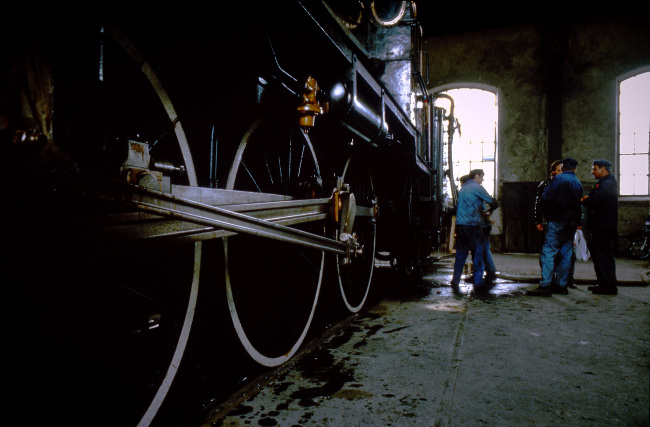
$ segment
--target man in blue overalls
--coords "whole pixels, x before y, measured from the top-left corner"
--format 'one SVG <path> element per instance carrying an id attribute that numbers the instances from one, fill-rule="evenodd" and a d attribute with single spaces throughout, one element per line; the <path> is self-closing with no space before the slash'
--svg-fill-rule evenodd
<path id="1" fill-rule="evenodd" d="M 480 292 L 487 290 L 483 277 L 485 268 L 484 259 L 484 234 L 482 226 L 484 219 L 481 214 L 485 209 L 486 202 L 492 210 L 498 208 L 498 202 L 490 196 L 482 185 L 484 174 L 483 169 L 474 169 L 469 174 L 470 178 L 462 187 L 458 195 L 458 203 L 456 211 L 456 253 L 453 276 L 451 282 L 454 292 L 459 292 L 459 284 L 465 262 L 470 251 L 472 255 L 474 290 Z"/>

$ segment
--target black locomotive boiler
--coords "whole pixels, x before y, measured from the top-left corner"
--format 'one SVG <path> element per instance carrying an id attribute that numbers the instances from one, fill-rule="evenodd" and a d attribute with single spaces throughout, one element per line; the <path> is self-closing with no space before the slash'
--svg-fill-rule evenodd
<path id="1" fill-rule="evenodd" d="M 189 354 L 219 353 L 229 364 L 219 366 L 226 372 L 237 362 L 272 367 L 288 362 L 303 344 L 319 311 L 360 312 L 367 299 L 377 259 L 387 261 L 408 281 L 442 238 L 442 112 L 435 108 L 426 87 L 427 60 L 421 48 L 422 32 L 414 1 L 359 2 L 296 0 L 221 6 L 214 11 L 186 3 L 165 10 L 106 5 L 74 15 L 53 5 L 43 18 L 5 28 L 13 55 L 8 59 L 3 136 L 12 213 L 9 270 L 15 273 L 6 302 L 15 369 L 11 383 L 23 411 L 36 393 L 46 399 L 49 419 L 64 417 L 69 424 L 116 425 L 151 425 L 168 416 L 165 405 L 187 392 L 182 375 Z M 211 350 L 201 353 L 197 340 L 212 341 Z"/>

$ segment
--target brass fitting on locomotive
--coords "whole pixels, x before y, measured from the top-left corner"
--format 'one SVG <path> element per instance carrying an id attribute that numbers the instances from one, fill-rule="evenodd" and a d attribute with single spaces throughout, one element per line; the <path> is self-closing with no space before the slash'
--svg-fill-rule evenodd
<path id="1" fill-rule="evenodd" d="M 353 231 L 353 228 L 356 215 L 356 203 L 354 194 L 351 192 L 348 184 L 343 184 L 340 178 L 337 187 L 333 194 L 334 214 L 334 219 L 338 226 L 338 237 L 339 241 L 345 243 L 347 247 L 346 255 L 339 257 L 339 263 L 343 265 L 350 263 L 352 258 L 362 255 L 363 251 L 363 246 L 359 244 L 357 236 Z"/>
<path id="2" fill-rule="evenodd" d="M 327 107 L 325 103 L 322 107 L 317 98 L 319 87 L 317 81 L 310 75 L 306 80 L 303 94 L 302 95 L 302 101 L 297 109 L 299 116 L 299 126 L 306 135 L 315 124 L 315 117 L 319 114 L 325 114 Z"/>

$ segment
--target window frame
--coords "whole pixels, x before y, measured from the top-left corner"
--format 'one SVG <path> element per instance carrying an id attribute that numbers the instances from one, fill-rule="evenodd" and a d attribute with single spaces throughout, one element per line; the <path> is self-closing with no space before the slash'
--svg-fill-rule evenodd
<path id="1" fill-rule="evenodd" d="M 615 165 L 616 169 L 616 176 L 618 184 L 618 195 L 619 201 L 650 201 L 650 194 L 646 195 L 625 195 L 621 194 L 620 183 L 620 160 L 621 156 L 620 151 L 620 87 L 622 82 L 638 75 L 650 72 L 650 65 L 647 65 L 621 75 L 617 77 L 615 88 L 616 109 L 615 132 L 616 139 L 615 150 L 615 157 L 616 161 Z M 648 156 L 650 162 L 650 153 Z"/>

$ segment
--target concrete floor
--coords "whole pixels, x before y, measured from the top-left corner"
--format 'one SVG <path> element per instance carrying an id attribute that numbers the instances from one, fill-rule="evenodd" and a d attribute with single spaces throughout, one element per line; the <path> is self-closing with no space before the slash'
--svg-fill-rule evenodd
<path id="1" fill-rule="evenodd" d="M 648 426 L 650 417 L 650 289 L 647 285 L 648 261 L 617 260 L 617 271 L 621 283 L 618 296 L 596 296 L 587 291 L 587 285 L 595 280 L 591 262 L 579 262 L 576 267 L 577 289 L 571 289 L 569 295 L 554 295 L 550 298 L 525 296 L 523 291 L 536 285 L 539 268 L 536 255 L 495 254 L 495 262 L 502 278 L 487 296 L 474 296 L 467 284 L 460 285 L 465 295 L 454 295 L 448 285 L 454 258 L 441 259 L 425 272 L 425 276 L 408 291 L 390 292 L 395 286 L 388 271 L 378 268 L 375 286 L 390 295 L 329 334 L 287 365 L 214 411 L 201 425 L 206 426 L 401 426 L 412 425 L 435 426 Z"/>

